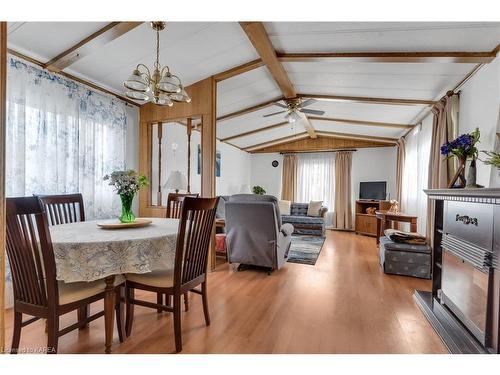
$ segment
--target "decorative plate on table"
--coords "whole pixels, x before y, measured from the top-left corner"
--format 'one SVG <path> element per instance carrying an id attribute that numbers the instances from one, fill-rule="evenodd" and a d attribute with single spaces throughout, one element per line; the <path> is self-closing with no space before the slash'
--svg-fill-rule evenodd
<path id="1" fill-rule="evenodd" d="M 150 225 L 153 221 L 149 219 L 139 218 L 135 218 L 137 219 L 133 222 L 127 223 L 123 223 L 119 221 L 98 222 L 97 224 L 100 228 L 107 229 L 116 229 L 133 228 L 144 227 Z"/>

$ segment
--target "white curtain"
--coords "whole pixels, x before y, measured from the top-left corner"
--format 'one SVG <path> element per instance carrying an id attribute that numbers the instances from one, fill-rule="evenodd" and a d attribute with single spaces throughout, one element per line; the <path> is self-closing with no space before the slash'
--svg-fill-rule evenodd
<path id="1" fill-rule="evenodd" d="M 6 196 L 28 196 L 34 194 L 58 194 L 81 192 L 84 197 L 86 219 L 113 217 L 119 212 L 120 202 L 113 189 L 102 180 L 104 175 L 113 171 L 125 168 L 126 150 L 126 133 L 128 117 L 125 103 L 88 89 L 87 87 L 17 59 L 10 57 L 8 61 L 7 77 L 6 168 Z M 7 285 L 8 304 L 9 300 L 10 285 Z"/>
<path id="2" fill-rule="evenodd" d="M 427 213 L 427 197 L 423 190 L 428 188 L 428 168 L 430 152 L 432 132 L 432 116 L 428 116 L 421 125 L 416 126 L 412 132 L 406 138 L 405 155 L 405 159 L 403 171 L 402 196 L 402 207 L 404 207 L 404 212 L 410 214 L 418 216 L 417 227 L 419 233 L 426 235 Z M 403 228 L 409 230 L 408 225 Z"/>
<path id="3" fill-rule="evenodd" d="M 298 155 L 297 178 L 297 193 L 296 202 L 307 203 L 312 200 L 319 201 L 323 201 L 323 205 L 327 207 L 329 212 L 333 212 L 335 196 L 334 194 L 335 178 L 335 158 L 334 153 L 306 153 Z"/>

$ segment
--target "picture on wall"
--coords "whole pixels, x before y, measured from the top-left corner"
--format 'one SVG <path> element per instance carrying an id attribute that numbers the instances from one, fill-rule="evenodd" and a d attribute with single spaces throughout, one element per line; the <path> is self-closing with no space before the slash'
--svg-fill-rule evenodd
<path id="1" fill-rule="evenodd" d="M 216 152 L 216 167 L 215 165 L 216 171 L 216 177 L 220 177 L 221 175 L 221 153 L 218 149 Z M 198 169 L 197 167 L 198 174 L 201 174 L 201 146 L 202 145 L 198 144 L 197 151 Z"/>

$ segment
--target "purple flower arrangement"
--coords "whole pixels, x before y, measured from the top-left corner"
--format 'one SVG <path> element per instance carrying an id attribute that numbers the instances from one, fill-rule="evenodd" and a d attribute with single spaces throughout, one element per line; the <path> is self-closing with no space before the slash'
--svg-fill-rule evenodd
<path id="1" fill-rule="evenodd" d="M 472 158 L 473 159 L 477 158 L 478 154 L 478 149 L 474 146 L 479 142 L 480 136 L 480 132 L 477 127 L 472 133 L 460 135 L 460 136 L 451 142 L 447 142 L 441 146 L 441 154 L 447 158 L 455 156 L 462 159 Z"/>

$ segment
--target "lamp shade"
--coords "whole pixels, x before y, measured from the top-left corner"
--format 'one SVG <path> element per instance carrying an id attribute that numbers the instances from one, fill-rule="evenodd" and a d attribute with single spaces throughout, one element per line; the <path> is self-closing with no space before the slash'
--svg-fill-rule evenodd
<path id="1" fill-rule="evenodd" d="M 124 85 L 127 89 L 135 91 L 145 92 L 149 90 L 149 86 L 147 80 L 143 77 L 138 69 L 135 69 L 131 75 L 129 77 L 124 83 Z"/>
<path id="2" fill-rule="evenodd" d="M 165 76 L 163 76 L 157 84 L 157 87 L 160 91 L 168 93 L 178 93 L 182 90 L 180 89 L 178 79 L 167 72 Z"/>
<path id="3" fill-rule="evenodd" d="M 178 171 L 172 171 L 169 176 L 164 186 L 165 189 L 180 190 L 186 190 L 187 188 L 187 179 L 185 175 L 181 172 L 177 170 Z"/>

